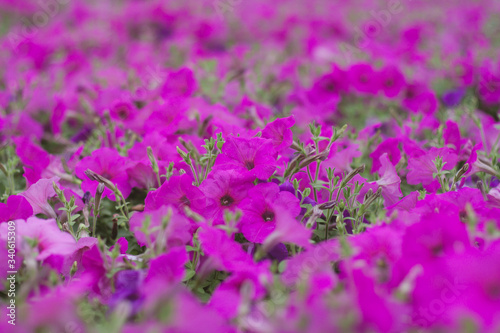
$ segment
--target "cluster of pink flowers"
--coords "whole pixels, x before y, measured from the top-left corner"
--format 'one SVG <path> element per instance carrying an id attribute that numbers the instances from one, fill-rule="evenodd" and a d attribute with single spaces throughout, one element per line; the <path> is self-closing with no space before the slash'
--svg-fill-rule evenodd
<path id="1" fill-rule="evenodd" d="M 374 1 L 306 0 L 124 1 L 0 0 L 0 280 L 0 332 L 258 332 L 496 332 L 500 331 L 500 4 L 497 0 Z"/>

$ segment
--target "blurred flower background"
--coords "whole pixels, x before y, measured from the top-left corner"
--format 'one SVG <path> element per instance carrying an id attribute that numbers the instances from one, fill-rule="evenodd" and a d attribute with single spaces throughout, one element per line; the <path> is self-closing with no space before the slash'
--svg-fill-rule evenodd
<path id="1" fill-rule="evenodd" d="M 195 0 L 171 1 L 146 0 L 0 0 L 0 274 L 1 332 L 494 332 L 500 331 L 500 2 L 496 0 L 349 0 Z"/>

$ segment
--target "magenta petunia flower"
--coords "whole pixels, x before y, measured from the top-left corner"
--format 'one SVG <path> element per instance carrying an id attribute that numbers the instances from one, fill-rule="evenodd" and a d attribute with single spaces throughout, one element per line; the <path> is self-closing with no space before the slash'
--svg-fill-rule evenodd
<path id="1" fill-rule="evenodd" d="M 379 73 L 379 78 L 381 82 L 381 89 L 386 97 L 391 98 L 398 96 L 403 89 L 405 85 L 405 79 L 402 73 L 397 67 L 393 66 L 385 66 Z"/>
<path id="2" fill-rule="evenodd" d="M 57 215 L 52 207 L 48 202 L 48 200 L 56 195 L 55 191 L 53 187 L 53 182 L 58 182 L 60 177 L 54 177 L 49 179 L 41 179 L 31 186 L 25 191 L 20 194 L 22 196 L 29 202 L 33 210 L 33 214 L 44 214 L 48 217 L 55 218 L 58 216 Z"/>
<path id="3" fill-rule="evenodd" d="M 164 237 L 161 241 L 168 248 L 176 246 L 181 246 L 186 244 L 191 240 L 193 231 L 196 229 L 192 222 L 174 208 L 167 206 L 161 206 L 156 209 L 143 212 L 137 212 L 132 215 L 129 222 L 131 231 L 133 232 L 139 245 L 144 246 L 148 246 L 155 243 L 158 239 L 158 237 Z M 165 221 L 163 220 L 170 215 L 170 219 L 166 222 L 168 223 L 166 228 L 162 234 L 160 234 L 160 228 Z M 149 235 L 145 234 L 143 230 L 149 230 Z"/>
<path id="4" fill-rule="evenodd" d="M 258 276 L 252 272 L 239 272 L 230 276 L 215 289 L 210 300 L 209 305 L 218 311 L 218 313 L 228 319 L 234 318 L 238 313 L 238 309 L 242 304 L 243 298 L 241 289 L 245 285 L 246 287 L 251 286 L 251 294 L 245 297 L 249 297 L 254 301 L 265 296 L 266 290 L 260 281 Z"/>
<path id="5" fill-rule="evenodd" d="M 266 263 L 257 264 L 253 260 L 252 256 L 244 251 L 239 243 L 230 238 L 224 230 L 213 227 L 204 224 L 198 232 L 198 235 L 204 254 L 210 258 L 210 268 L 214 269 L 223 270 L 234 273 L 241 272 L 252 272 L 255 274 L 262 269 L 268 266 Z"/>
<path id="6" fill-rule="evenodd" d="M 461 222 L 458 215 L 445 213 L 437 214 L 433 212 L 422 217 L 420 221 L 408 227 L 402 239 L 402 251 L 401 268 L 408 269 L 418 263 L 425 263 L 438 260 L 443 257 L 456 253 L 460 253 L 471 246 L 465 223 Z"/>
<path id="7" fill-rule="evenodd" d="M 319 273 L 328 275 L 335 280 L 334 273 L 328 265 L 329 262 L 337 261 L 340 256 L 340 246 L 338 240 L 334 239 L 312 245 L 311 247 L 294 256 L 289 258 L 287 261 L 286 267 L 281 277 L 282 280 L 288 287 L 299 282 L 306 278 Z"/>
<path id="8" fill-rule="evenodd" d="M 242 201 L 239 207 L 243 213 L 240 225 L 240 229 L 244 236 L 251 242 L 262 243 L 267 236 L 276 228 L 276 216 L 283 210 L 289 210 L 291 217 L 296 217 L 300 212 L 299 200 L 291 193 L 284 191 L 280 192 L 279 186 L 273 183 L 261 183 L 248 191 L 248 197 Z"/>
<path id="9" fill-rule="evenodd" d="M 84 158 L 76 165 L 75 172 L 78 178 L 82 179 L 81 187 L 83 191 L 90 191 L 90 193 L 94 194 L 98 186 L 98 182 L 89 179 L 84 172 L 88 169 L 98 174 L 111 181 L 122 193 L 125 198 L 127 198 L 131 191 L 131 186 L 129 182 L 129 178 L 126 171 L 129 161 L 128 159 L 121 156 L 116 150 L 109 148 L 103 148 L 93 151 L 91 155 Z M 103 196 L 115 201 L 116 199 L 114 194 L 110 189 L 106 188 L 104 189 Z"/>
<path id="10" fill-rule="evenodd" d="M 351 272 L 351 279 L 353 286 L 356 290 L 358 305 L 362 319 L 362 326 L 377 332 L 391 332 L 396 326 L 398 322 L 397 317 L 398 313 L 393 308 L 391 311 L 391 299 L 384 293 L 380 289 L 372 277 L 366 274 L 362 268 L 353 268 Z"/>
<path id="11" fill-rule="evenodd" d="M 50 219 L 46 220 L 35 217 L 29 217 L 26 221 L 16 220 L 16 228 L 18 243 L 17 249 L 21 251 L 22 257 L 31 256 L 31 248 L 29 245 L 21 245 L 25 239 L 29 239 L 34 240 L 36 257 L 37 260 L 45 264 L 62 273 L 67 273 L 67 268 L 71 266 L 73 262 L 69 263 L 77 249 L 76 242 L 74 238 L 69 233 L 61 231 L 56 223 L 55 219 Z"/>
<path id="12" fill-rule="evenodd" d="M 8 197 L 8 198 L 6 203 L 0 203 L 0 222 L 6 222 L 18 219 L 26 220 L 29 217 L 33 215 L 33 209 L 31 205 L 27 199 L 21 195 L 12 195 Z"/>
<path id="13" fill-rule="evenodd" d="M 383 225 L 367 229 L 364 233 L 355 236 L 350 239 L 350 242 L 356 250 L 355 258 L 358 260 L 363 260 L 368 264 L 374 276 L 376 276 L 379 283 L 388 283 L 392 278 L 392 270 L 393 266 L 401 257 L 402 232 L 403 231 Z"/>
<path id="14" fill-rule="evenodd" d="M 247 176 L 252 176 L 261 179 L 267 179 L 274 173 L 277 164 L 272 141 L 259 138 L 252 138 L 248 139 L 235 137 L 228 137 L 222 148 L 222 153 L 218 155 L 214 166 L 214 170 L 234 170 Z"/>
<path id="15" fill-rule="evenodd" d="M 161 90 L 161 94 L 163 98 L 176 97 L 188 97 L 192 95 L 196 90 L 197 84 L 192 71 L 188 68 L 181 68 L 180 70 L 173 72 L 169 74 Z"/>
<path id="16" fill-rule="evenodd" d="M 281 152 L 287 148 L 289 148 L 293 142 L 293 133 L 291 129 L 295 122 L 293 116 L 285 118 L 279 118 L 272 122 L 266 125 L 266 127 L 262 131 L 262 138 L 271 140 L 274 147 L 276 151 Z"/>
<path id="17" fill-rule="evenodd" d="M 110 108 L 110 111 L 109 111 L 111 118 L 118 121 L 122 121 L 132 119 L 136 112 L 137 112 L 134 106 L 131 102 L 127 101 L 119 101 L 119 100 L 114 102 Z"/>
<path id="18" fill-rule="evenodd" d="M 308 98 L 311 103 L 316 104 L 329 103 L 332 99 L 336 100 L 340 94 L 348 90 L 347 73 L 341 69 L 334 65 L 333 71 L 330 73 L 322 76 L 317 79 L 314 83 L 312 87 L 307 93 Z"/>
<path id="19" fill-rule="evenodd" d="M 457 162 L 457 155 L 449 148 L 435 148 L 433 147 L 427 152 L 417 157 L 413 157 L 409 156 L 407 180 L 408 184 L 415 185 L 421 184 L 430 191 L 436 191 L 439 187 L 439 181 L 432 175 L 438 171 L 433 161 L 438 157 L 442 158 L 444 165 L 442 170 L 450 170 L 454 168 Z"/>
<path id="20" fill-rule="evenodd" d="M 395 210 L 409 211 L 415 207 L 417 203 L 418 199 L 419 193 L 418 191 L 414 191 L 407 195 L 403 198 L 394 204 L 390 206 L 386 206 L 386 209 L 389 211 L 394 209 Z"/>
<path id="21" fill-rule="evenodd" d="M 24 173 L 23 175 L 26 179 L 28 185 L 36 183 L 40 179 L 42 178 L 42 173 L 46 170 L 50 163 L 50 155 L 40 147 L 34 144 L 31 140 L 26 137 L 19 138 L 15 138 L 14 141 L 16 145 L 16 153 L 19 157 L 23 165 Z"/>
<path id="22" fill-rule="evenodd" d="M 438 109 L 438 101 L 433 91 L 423 85 L 419 84 L 412 84 L 407 86 L 404 97 L 403 104 L 407 109 L 415 113 L 432 114 Z"/>
<path id="23" fill-rule="evenodd" d="M 216 223 L 223 223 L 223 214 L 225 210 L 233 211 L 238 207 L 240 203 L 247 195 L 248 190 L 252 187 L 252 178 L 246 176 L 246 177 L 233 170 L 234 171 L 215 171 L 211 172 L 208 178 L 202 182 L 199 188 L 204 194 L 207 199 L 207 205 L 205 210 L 203 213 L 205 217 L 212 220 Z"/>
<path id="24" fill-rule="evenodd" d="M 129 166 L 126 171 L 129 178 L 130 184 L 132 187 L 144 189 L 148 190 L 155 187 L 159 186 L 156 174 L 154 172 L 151 166 L 151 162 L 148 160 L 142 160 L 144 161 L 131 162 Z"/>
<path id="25" fill-rule="evenodd" d="M 292 243 L 300 246 L 306 248 L 310 247 L 310 243 L 309 240 L 313 231 L 307 228 L 293 217 L 288 210 L 280 207 L 276 212 L 275 218 L 276 224 L 275 228 L 264 241 L 264 247 L 269 249 L 280 243 Z"/>
<path id="26" fill-rule="evenodd" d="M 381 194 L 384 199 L 384 205 L 387 206 L 395 204 L 402 196 L 402 193 L 400 189 L 401 180 L 397 173 L 395 168 L 390 161 L 387 153 L 385 153 L 379 158 L 381 166 L 379 172 L 380 179 L 375 182 L 383 189 Z"/>
<path id="27" fill-rule="evenodd" d="M 384 154 L 386 154 L 390 161 L 392 165 L 396 165 L 400 161 L 401 157 L 401 153 L 399 149 L 399 140 L 396 138 L 388 138 L 380 143 L 376 149 L 370 154 L 373 162 L 371 172 L 373 173 L 379 170 L 381 164 L 379 158 Z"/>
<path id="28" fill-rule="evenodd" d="M 352 66 L 350 68 L 347 75 L 350 85 L 358 92 L 372 94 L 376 94 L 380 88 L 380 83 L 379 74 L 375 71 L 371 65 L 364 63 L 360 63 Z"/>
<path id="29" fill-rule="evenodd" d="M 181 282 L 184 275 L 184 266 L 188 259 L 186 251 L 183 247 L 177 247 L 170 250 L 169 252 L 151 260 L 149 270 L 145 278 L 144 283 L 151 286 L 164 284 L 167 283 L 173 284 Z"/>
<path id="30" fill-rule="evenodd" d="M 202 213 L 206 206 L 206 199 L 204 194 L 199 188 L 192 185 L 193 180 L 189 175 L 185 174 L 181 176 L 173 176 L 159 188 L 157 190 L 148 192 L 145 202 L 145 211 L 154 210 L 164 205 L 172 205 L 180 209 L 184 206 L 186 206 L 199 213 Z"/>
<path id="31" fill-rule="evenodd" d="M 462 143 L 465 143 L 466 140 L 462 140 L 461 137 L 460 131 L 457 123 L 450 120 L 448 120 L 444 129 L 443 130 L 443 137 L 444 141 L 447 146 L 452 146 L 449 148 L 453 148 L 456 153 L 459 154 L 461 149 Z"/>

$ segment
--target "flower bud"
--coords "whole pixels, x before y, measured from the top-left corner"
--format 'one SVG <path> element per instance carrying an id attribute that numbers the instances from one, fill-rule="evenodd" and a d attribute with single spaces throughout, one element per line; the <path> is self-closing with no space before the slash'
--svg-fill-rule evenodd
<path id="1" fill-rule="evenodd" d="M 56 193 L 61 202 L 65 203 L 66 201 L 66 199 L 63 192 L 53 180 L 53 186 L 54 190 Z"/>
<path id="2" fill-rule="evenodd" d="M 355 175 L 359 174 L 364 172 L 365 168 L 365 166 L 364 164 L 359 167 L 358 167 L 349 173 L 341 183 L 341 187 L 344 187 L 349 181 L 353 179 Z"/>
<path id="3" fill-rule="evenodd" d="M 186 164 L 191 165 L 191 161 L 189 157 L 189 153 L 187 153 L 182 150 L 177 146 L 176 148 L 178 153 L 180 154 L 183 160 Z"/>
<path id="4" fill-rule="evenodd" d="M 330 201 L 323 203 L 318 206 L 319 209 L 324 210 L 330 209 L 334 207 L 338 203 L 334 200 Z"/>
<path id="5" fill-rule="evenodd" d="M 156 174 L 159 170 L 158 164 L 152 150 L 151 146 L 148 146 L 147 149 L 147 153 L 152 166 L 153 171 L 154 171 Z"/>
<path id="6" fill-rule="evenodd" d="M 104 191 L 105 186 L 103 183 L 99 183 L 98 188 L 97 186 L 94 202 L 94 216 L 97 216 L 100 206 L 101 198 L 102 200 L 102 195 Z"/>
<path id="7" fill-rule="evenodd" d="M 104 177 L 96 173 L 89 169 L 86 169 L 84 173 L 86 174 L 88 178 L 92 180 L 97 181 L 104 184 L 107 188 L 114 192 L 116 192 L 117 188 L 116 187 L 111 181 Z"/>
<path id="8" fill-rule="evenodd" d="M 345 208 L 345 204 L 344 200 L 340 200 L 340 202 L 338 204 L 338 208 L 341 213 L 344 212 Z"/>

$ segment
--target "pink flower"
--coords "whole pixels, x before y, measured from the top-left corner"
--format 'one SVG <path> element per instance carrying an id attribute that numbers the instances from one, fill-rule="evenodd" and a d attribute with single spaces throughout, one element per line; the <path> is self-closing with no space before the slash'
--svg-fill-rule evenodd
<path id="1" fill-rule="evenodd" d="M 266 294 L 266 290 L 262 285 L 257 276 L 251 272 L 240 272 L 232 275 L 222 282 L 213 293 L 210 299 L 209 304 L 212 308 L 216 309 L 219 314 L 229 319 L 234 318 L 238 313 L 239 308 L 242 303 L 244 297 L 247 297 L 254 301 L 257 299 L 261 298 Z M 247 288 L 245 290 L 250 294 L 242 295 L 244 286 Z"/>
<path id="2" fill-rule="evenodd" d="M 285 270 L 281 276 L 282 280 L 287 286 L 291 286 L 296 283 L 313 276 L 319 273 L 324 274 L 329 274 L 332 280 L 336 279 L 333 272 L 328 265 L 329 262 L 337 261 L 340 256 L 340 248 L 338 240 L 329 240 L 324 242 L 318 243 L 313 245 L 309 248 L 298 254 L 288 259 Z"/>
<path id="3" fill-rule="evenodd" d="M 462 141 L 466 141 L 461 139 L 461 135 L 457 123 L 454 122 L 450 120 L 448 120 L 445 127 L 443 131 L 443 137 L 445 144 L 449 146 L 451 145 L 455 152 L 458 154 L 462 145 Z"/>
<path id="4" fill-rule="evenodd" d="M 222 223 L 224 210 L 234 211 L 245 197 L 246 198 L 248 190 L 252 187 L 252 179 L 248 177 L 245 177 L 235 171 L 213 171 L 206 180 L 203 181 L 199 188 L 203 192 L 207 199 L 207 206 L 204 212 L 205 216 L 217 223 Z"/>
<path id="5" fill-rule="evenodd" d="M 6 222 L 18 219 L 26 220 L 29 217 L 33 215 L 33 209 L 30 203 L 21 195 L 12 195 L 7 198 L 7 203 L 0 203 L 0 222 Z"/>
<path id="6" fill-rule="evenodd" d="M 392 209 L 409 211 L 415 207 L 417 203 L 418 199 L 419 193 L 418 191 L 414 191 L 409 194 L 394 204 L 390 206 L 387 206 L 386 209 L 390 211 Z"/>
<path id="7" fill-rule="evenodd" d="M 276 169 L 276 159 L 274 155 L 273 145 L 271 141 L 260 138 L 255 138 L 247 139 L 235 137 L 229 137 L 224 144 L 222 148 L 222 153 L 218 155 L 214 166 L 214 170 L 233 170 L 246 175 L 256 177 L 260 179 L 267 179 L 273 174 Z"/>
<path id="8" fill-rule="evenodd" d="M 32 255 L 31 246 L 24 242 L 26 238 L 33 240 L 35 245 L 34 250 L 36 255 L 36 259 L 44 264 L 48 265 L 61 273 L 67 273 L 67 269 L 73 264 L 73 260 L 69 263 L 77 249 L 75 239 L 69 233 L 61 231 L 54 219 L 45 220 L 34 217 L 30 217 L 26 221 L 16 220 L 16 236 L 18 243 L 16 247 L 24 257 Z M 2 224 L 1 226 L 7 227 L 7 224 Z M 2 230 L 2 235 L 7 233 Z"/>
<path id="9" fill-rule="evenodd" d="M 16 146 L 16 152 L 24 166 L 24 176 L 26 179 L 28 185 L 36 183 L 42 176 L 42 172 L 49 166 L 50 162 L 50 155 L 40 147 L 34 144 L 26 137 L 23 137 L 14 139 Z"/>
<path id="10" fill-rule="evenodd" d="M 266 125 L 266 126 L 262 131 L 262 138 L 266 139 L 270 139 L 276 151 L 281 152 L 291 146 L 293 142 L 293 133 L 290 128 L 294 125 L 295 121 L 293 116 L 285 118 L 279 118 L 272 122 Z"/>
<path id="11" fill-rule="evenodd" d="M 205 225 L 198 231 L 198 235 L 204 254 L 210 258 L 210 267 L 214 269 L 223 270 L 234 273 L 241 272 L 251 272 L 255 273 L 263 268 L 262 264 L 256 264 L 250 254 L 246 253 L 242 248 L 240 244 L 230 238 L 224 230 Z"/>
<path id="12" fill-rule="evenodd" d="M 170 204 L 180 209 L 186 206 L 199 213 L 202 213 L 206 206 L 206 199 L 203 193 L 199 188 L 192 185 L 192 178 L 186 174 L 179 176 L 173 176 L 159 188 L 157 190 L 148 192 L 145 202 L 145 211 L 154 210 L 164 205 Z"/>
<path id="13" fill-rule="evenodd" d="M 373 69 L 371 65 L 363 63 L 355 64 L 356 65 L 351 66 L 348 72 L 348 78 L 349 82 L 354 89 L 355 90 L 362 93 L 375 94 L 380 89 L 380 84 L 377 72 Z"/>
<path id="14" fill-rule="evenodd" d="M 432 114 L 437 110 L 438 106 L 438 101 L 433 91 L 423 85 L 417 84 L 412 84 L 407 86 L 403 102 L 403 105 L 409 110 L 415 113 Z"/>
<path id="15" fill-rule="evenodd" d="M 367 264 L 372 276 L 376 277 L 377 282 L 382 284 L 387 283 L 392 279 L 392 270 L 394 265 L 401 257 L 402 231 L 398 230 L 387 225 L 377 226 L 368 229 L 363 233 L 356 235 L 349 240 L 355 250 L 354 260 L 364 260 Z"/>
<path id="16" fill-rule="evenodd" d="M 340 69 L 336 66 L 334 66 L 333 71 L 330 73 L 320 77 L 315 81 L 312 87 L 308 92 L 308 97 L 311 103 L 316 104 L 321 104 L 330 102 L 332 99 L 337 100 L 340 93 L 346 92 L 348 87 L 347 82 L 347 77 L 346 72 Z"/>
<path id="17" fill-rule="evenodd" d="M 255 110 L 255 115 L 260 119 L 264 119 L 269 118 L 272 114 L 272 112 L 270 108 L 264 105 L 262 105 L 253 101 L 246 96 L 244 96 L 241 101 L 240 104 L 235 107 L 235 114 L 239 115 L 244 114 L 248 114 L 253 107 Z"/>
<path id="18" fill-rule="evenodd" d="M 164 237 L 161 242 L 165 243 L 167 248 L 185 245 L 191 240 L 194 229 L 193 223 L 184 216 L 179 213 L 176 209 L 168 206 L 161 206 L 156 209 L 143 212 L 137 212 L 133 214 L 129 221 L 130 229 L 134 234 L 138 243 L 142 246 L 154 244 L 158 239 L 159 236 Z M 164 222 L 167 222 L 165 230 L 160 234 L 160 229 Z M 167 217 L 170 216 L 169 220 L 164 221 Z M 145 234 L 146 229 L 150 234 Z"/>
<path id="19" fill-rule="evenodd" d="M 380 179 L 376 181 L 377 185 L 382 186 L 382 195 L 384 199 L 384 205 L 387 206 L 392 205 L 398 201 L 402 195 L 400 188 L 401 180 L 397 174 L 395 168 L 390 161 L 386 152 L 379 158 L 381 165 L 379 172 Z"/>
<path id="20" fill-rule="evenodd" d="M 84 172 L 88 169 L 98 174 L 111 181 L 122 193 L 125 198 L 129 197 L 131 190 L 131 188 L 126 170 L 129 160 L 119 155 L 116 150 L 109 148 L 101 148 L 92 152 L 92 154 L 82 159 L 75 167 L 75 172 L 78 178 L 82 179 L 81 187 L 83 191 L 89 191 L 93 194 L 97 190 L 98 182 L 89 179 Z M 106 187 L 103 194 L 103 197 L 107 197 L 111 200 L 115 201 L 116 199 L 114 193 Z"/>
<path id="21" fill-rule="evenodd" d="M 276 215 L 287 209 L 292 217 L 296 217 L 300 212 L 299 200 L 291 193 L 284 191 L 280 192 L 279 186 L 273 183 L 262 183 L 249 190 L 247 199 L 243 200 L 239 207 L 243 213 L 240 228 L 245 238 L 251 242 L 262 243 L 267 236 L 275 229 L 276 223 Z"/>
<path id="22" fill-rule="evenodd" d="M 488 61 L 480 68 L 480 75 L 478 91 L 480 96 L 482 100 L 488 104 L 494 104 L 500 102 L 500 63 L 494 64 Z"/>
<path id="23" fill-rule="evenodd" d="M 150 161 L 143 160 L 145 161 L 131 162 L 130 166 L 127 168 L 126 172 L 132 187 L 148 190 L 155 187 L 159 186 L 156 175 L 152 169 Z"/>
<path id="24" fill-rule="evenodd" d="M 381 86 L 383 92 L 385 96 L 389 98 L 393 98 L 397 96 L 402 90 L 405 84 L 405 79 L 404 77 L 397 67 L 393 66 L 386 66 L 379 72 L 379 76 L 382 83 Z"/>
<path id="25" fill-rule="evenodd" d="M 371 172 L 373 173 L 377 171 L 381 167 L 381 163 L 379 159 L 383 154 L 386 154 L 390 161 L 392 165 L 396 165 L 400 161 L 401 157 L 401 153 L 399 149 L 399 140 L 395 138 L 388 138 L 379 144 L 377 148 L 370 154 L 373 162 Z"/>
<path id="26" fill-rule="evenodd" d="M 48 202 L 48 199 L 53 197 L 56 195 L 55 191 L 53 187 L 53 182 L 58 182 L 60 178 L 56 177 L 48 179 L 41 179 L 34 184 L 29 187 L 26 191 L 21 193 L 20 195 L 26 198 L 26 199 L 30 204 L 33 210 L 33 214 L 44 214 L 48 217 L 55 218 L 58 216 L 57 215 L 52 207 Z"/>
<path id="27" fill-rule="evenodd" d="M 67 284 L 61 285 L 36 293 L 26 301 L 23 307 L 23 311 L 26 315 L 26 319 L 22 321 L 21 325 L 27 328 L 13 331 L 13 332 L 33 332 L 43 328 L 44 329 L 54 332 L 60 331 L 62 327 L 70 328 L 75 331 L 85 331 L 86 327 L 84 323 L 78 315 L 76 303 L 86 294 L 87 290 L 81 280 L 70 280 Z"/>
<path id="28" fill-rule="evenodd" d="M 441 258 L 461 252 L 471 247 L 465 224 L 461 222 L 458 215 L 445 213 L 431 213 L 421 217 L 419 222 L 413 224 L 407 228 L 402 240 L 402 256 L 398 266 L 398 275 L 404 276 L 409 269 L 417 264 L 424 264 L 439 261 Z"/>
<path id="29" fill-rule="evenodd" d="M 156 102 L 149 105 L 146 107 L 152 111 L 144 123 L 143 130 L 146 133 L 157 132 L 166 137 L 175 133 L 180 129 L 181 125 L 186 124 L 186 126 L 192 126 L 193 121 L 189 121 L 186 115 L 189 105 L 188 100 L 178 97 L 174 97 L 164 103 Z"/>
<path id="30" fill-rule="evenodd" d="M 408 184 L 415 185 L 422 184 L 423 186 L 431 191 L 436 191 L 439 187 L 439 181 L 433 177 L 433 173 L 437 173 L 437 169 L 433 161 L 438 157 L 442 158 L 444 165 L 442 170 L 452 170 L 455 166 L 457 162 L 457 155 L 449 148 L 433 148 L 418 157 L 413 157 L 409 156 L 407 180 Z"/>
<path id="31" fill-rule="evenodd" d="M 328 167 L 335 168 L 335 174 L 340 174 L 343 172 L 348 172 L 352 171 L 351 165 L 354 158 L 362 156 L 362 153 L 359 149 L 359 145 L 355 143 L 345 140 L 345 142 L 336 142 L 332 145 L 329 157 L 323 164 L 322 162 L 322 167 L 326 168 Z"/>
<path id="32" fill-rule="evenodd" d="M 111 119 L 117 121 L 128 122 L 132 121 L 138 111 L 132 103 L 133 102 L 122 100 L 114 101 L 109 112 Z"/>
<path id="33" fill-rule="evenodd" d="M 152 150 L 159 167 L 159 171 L 160 175 L 164 175 L 169 164 L 173 162 L 176 169 L 182 169 L 188 173 L 192 173 L 188 165 L 182 161 L 179 162 L 180 158 L 176 149 L 176 145 L 169 143 L 166 137 L 155 131 L 147 134 L 141 142 L 137 142 L 128 152 L 128 156 L 135 162 L 130 165 L 127 170 L 127 173 L 131 179 L 133 185 L 136 186 L 147 189 L 161 185 L 161 184 L 156 185 L 157 181 L 156 176 L 151 166 L 151 163 L 147 154 L 147 147 L 150 146 Z"/>
<path id="34" fill-rule="evenodd" d="M 307 248 L 311 245 L 309 241 L 312 234 L 312 230 L 308 229 L 294 218 L 286 209 L 280 209 L 275 216 L 276 226 L 275 228 L 264 241 L 264 248 L 270 249 L 279 243 L 291 243 Z"/>
<path id="35" fill-rule="evenodd" d="M 177 71 L 173 72 L 169 74 L 162 88 L 161 92 L 162 98 L 175 97 L 189 97 L 195 92 L 197 88 L 196 81 L 194 77 L 193 72 L 188 68 L 182 68 Z"/>
<path id="36" fill-rule="evenodd" d="M 186 251 L 183 247 L 177 247 L 170 250 L 169 252 L 151 260 L 149 270 L 145 278 L 144 283 L 150 288 L 155 285 L 159 285 L 167 283 L 172 284 L 180 283 L 184 275 L 184 266 L 188 259 Z"/>
<path id="37" fill-rule="evenodd" d="M 498 291 L 500 287 L 498 276 L 500 269 L 499 261 L 500 255 L 500 244 L 498 240 L 490 244 L 484 251 L 468 248 L 463 249 L 459 252 L 445 257 L 433 264 L 426 265 L 423 272 L 416 281 L 412 295 L 413 322 L 422 327 L 459 327 L 465 317 L 473 318 L 476 326 L 480 332 L 494 332 L 498 329 L 499 303 Z M 436 308 L 442 309 L 436 314 Z"/>
<path id="38" fill-rule="evenodd" d="M 356 268 L 351 271 L 353 288 L 355 288 L 360 313 L 362 317 L 362 327 L 366 328 L 367 331 L 373 330 L 379 332 L 391 332 L 396 326 L 398 322 L 397 315 L 400 315 L 400 311 L 396 312 L 394 308 L 391 306 L 389 297 L 380 290 L 374 280 L 364 272 L 362 268 Z"/>

